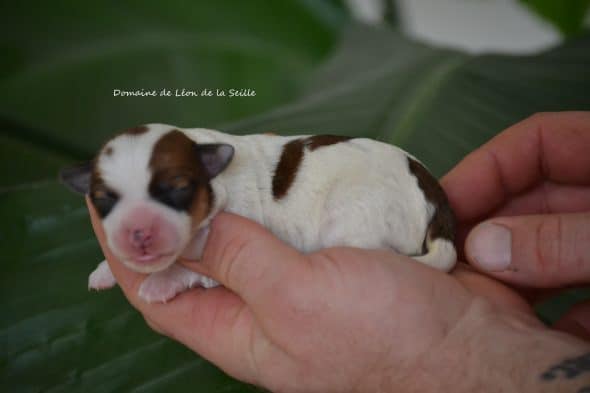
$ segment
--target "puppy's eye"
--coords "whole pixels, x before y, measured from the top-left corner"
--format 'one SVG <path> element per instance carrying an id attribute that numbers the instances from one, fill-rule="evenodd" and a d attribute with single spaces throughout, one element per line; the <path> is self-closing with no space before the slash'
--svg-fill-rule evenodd
<path id="1" fill-rule="evenodd" d="M 91 194 L 91 199 L 95 207 L 101 218 L 104 218 L 113 208 L 118 201 L 119 197 L 116 193 L 110 190 L 104 189 L 98 189 Z"/>
<path id="2" fill-rule="evenodd" d="M 178 177 L 171 180 L 154 184 L 149 190 L 153 198 L 176 210 L 188 210 L 191 206 L 195 190 L 195 184 L 185 177 Z"/>
<path id="3" fill-rule="evenodd" d="M 178 190 L 184 189 L 190 186 L 191 184 L 189 180 L 187 178 L 183 177 L 177 177 L 172 180 L 171 184 L 171 188 Z"/>

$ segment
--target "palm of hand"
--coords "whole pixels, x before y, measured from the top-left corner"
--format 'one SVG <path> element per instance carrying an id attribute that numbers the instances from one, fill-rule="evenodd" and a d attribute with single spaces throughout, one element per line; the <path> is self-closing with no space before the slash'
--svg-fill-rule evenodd
<path id="1" fill-rule="evenodd" d="M 125 268 L 104 248 L 105 254 L 119 283 L 129 299 L 153 328 L 181 342 L 215 363 L 230 374 L 240 379 L 267 387 L 274 391 L 351 391 L 356 386 L 379 385 L 383 367 L 394 367 L 400 382 L 410 377 L 417 365 L 444 341 L 476 299 L 486 298 L 500 306 L 523 310 L 529 310 L 523 300 L 507 288 L 477 273 L 460 268 L 450 275 L 431 269 L 412 260 L 386 251 L 374 251 L 346 248 L 330 249 L 305 256 L 286 246 L 257 224 L 236 216 L 223 214 L 215 220 L 209 242 L 202 262 L 189 264 L 191 268 L 220 280 L 231 288 L 197 289 L 183 294 L 169 304 L 147 304 L 138 299 L 137 290 L 144 277 Z M 284 269 L 259 269 L 246 263 L 260 254 L 259 243 L 277 251 L 273 255 L 260 255 L 274 265 L 287 261 Z M 100 241 L 104 245 L 104 236 L 91 207 L 94 226 Z M 393 337 L 388 347 L 384 348 L 383 337 Z"/>
<path id="2" fill-rule="evenodd" d="M 309 256 L 309 269 L 285 287 L 279 289 L 275 297 L 269 300 L 269 311 L 257 316 L 253 309 L 248 310 L 247 323 L 236 330 L 247 328 L 251 333 L 250 358 L 258 375 L 255 381 L 277 391 L 348 391 L 355 387 L 362 391 L 362 386 L 381 384 L 380 376 L 388 374 L 382 368 L 395 368 L 400 384 L 411 376 L 424 357 L 433 356 L 430 352 L 440 347 L 474 302 L 490 301 L 501 307 L 530 312 L 530 308 L 516 293 L 481 274 L 460 269 L 450 276 L 423 266 L 409 259 L 391 255 L 391 253 L 350 249 L 331 249 Z M 383 336 L 395 338 L 384 348 Z"/>
<path id="3" fill-rule="evenodd" d="M 351 387 L 383 382 L 371 380 L 387 374 L 382 369 L 394 367 L 400 382 L 411 376 L 423 357 L 433 356 L 430 352 L 439 347 L 475 302 L 487 302 L 516 311 L 532 312 L 524 300 L 510 289 L 480 274 L 460 268 L 450 276 L 423 266 L 407 258 L 401 258 L 390 253 L 349 249 L 331 249 L 309 256 L 310 272 L 278 290 L 275 297 L 269 300 L 269 311 L 258 315 L 249 308 L 246 323 L 235 330 L 246 328 L 251 332 L 250 358 L 258 375 L 255 381 L 278 391 L 348 391 Z M 384 348 L 383 336 L 395 338 Z"/>

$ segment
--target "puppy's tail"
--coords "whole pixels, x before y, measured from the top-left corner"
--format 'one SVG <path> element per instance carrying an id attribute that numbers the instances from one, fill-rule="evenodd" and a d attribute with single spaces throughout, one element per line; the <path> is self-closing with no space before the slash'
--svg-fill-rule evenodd
<path id="1" fill-rule="evenodd" d="M 418 256 L 413 256 L 413 258 L 420 262 L 440 270 L 447 272 L 455 265 L 457 258 L 456 251 L 452 241 L 444 238 L 438 238 L 430 239 L 430 230 L 425 243 L 427 251 L 425 254 Z"/>
<path id="2" fill-rule="evenodd" d="M 455 265 L 457 258 L 456 251 L 453 242 L 455 234 L 455 217 L 445 197 L 439 203 L 431 219 L 423 246 L 424 251 L 423 255 L 415 256 L 413 258 L 425 264 L 443 271 L 449 271 Z"/>
<path id="3" fill-rule="evenodd" d="M 453 242 L 455 234 L 455 217 L 444 191 L 438 182 L 428 171 L 423 165 L 411 157 L 408 157 L 409 171 L 416 177 L 418 187 L 423 191 L 426 201 L 433 205 L 434 209 L 423 244 L 423 255 L 414 256 L 412 257 L 418 261 L 435 268 L 444 271 L 448 271 L 455 265 L 457 257 L 456 251 Z"/>

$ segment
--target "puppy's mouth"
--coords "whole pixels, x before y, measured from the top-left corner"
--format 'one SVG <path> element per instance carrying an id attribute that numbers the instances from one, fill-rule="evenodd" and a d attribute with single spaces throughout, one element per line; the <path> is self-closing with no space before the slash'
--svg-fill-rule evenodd
<path id="1" fill-rule="evenodd" d="M 176 253 L 169 252 L 167 253 L 147 253 L 137 256 L 122 258 L 123 263 L 132 270 L 142 273 L 152 273 L 164 270 L 174 263 L 177 257 Z"/>
<path id="2" fill-rule="evenodd" d="M 140 263 L 150 263 L 167 256 L 169 256 L 169 254 L 152 254 L 146 253 L 146 254 L 133 258 L 134 261 Z"/>

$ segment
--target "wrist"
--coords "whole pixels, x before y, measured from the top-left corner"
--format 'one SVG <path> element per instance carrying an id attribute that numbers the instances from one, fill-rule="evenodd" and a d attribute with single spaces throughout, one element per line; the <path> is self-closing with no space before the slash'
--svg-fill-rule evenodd
<path id="1" fill-rule="evenodd" d="M 484 299 L 475 299 L 461 319 L 447 335 L 440 345 L 423 355 L 407 383 L 408 391 L 424 392 L 451 391 L 459 393 L 475 391 L 479 392 L 516 391 L 526 393 L 530 392 L 581 391 L 582 388 L 590 386 L 590 344 L 571 336 L 549 329 L 531 315 L 499 309 Z M 575 373 L 575 377 L 566 377 Z"/>

